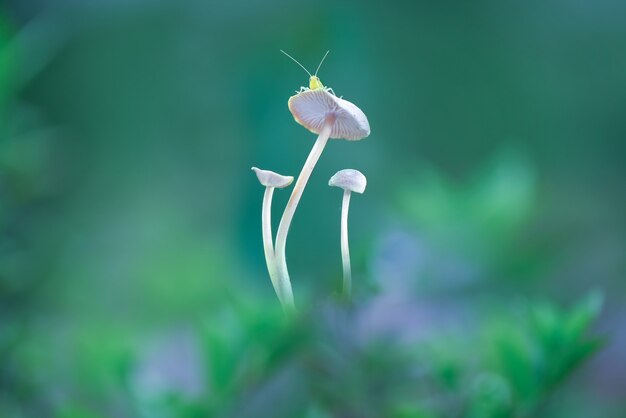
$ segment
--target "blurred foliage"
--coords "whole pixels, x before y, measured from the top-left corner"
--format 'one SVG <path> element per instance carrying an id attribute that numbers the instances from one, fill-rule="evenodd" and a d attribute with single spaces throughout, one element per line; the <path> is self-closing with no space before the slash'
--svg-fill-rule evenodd
<path id="1" fill-rule="evenodd" d="M 413 344 L 402 344 L 391 334 L 384 338 L 362 339 L 357 334 L 360 312 L 332 302 L 287 321 L 278 310 L 258 305 L 240 306 L 222 313 L 208 324 L 201 321 L 194 327 L 200 354 L 198 364 L 187 364 L 206 379 L 204 388 L 193 393 L 173 385 L 154 392 L 156 381 L 143 381 L 139 375 L 146 372 L 138 352 L 130 349 L 109 364 L 100 365 L 100 370 L 119 370 L 117 387 L 127 391 L 121 406 L 141 417 L 288 417 L 292 416 L 321 417 L 374 417 L 385 416 L 402 418 L 425 417 L 537 417 L 552 391 L 602 345 L 602 340 L 588 335 L 588 329 L 599 313 L 600 299 L 595 293 L 569 310 L 561 310 L 549 303 L 526 303 L 515 312 L 493 312 L 472 336 L 451 335 Z M 80 417 L 90 411 L 88 404 L 78 402 L 65 410 L 61 416 Z M 178 376 L 165 364 L 156 362 L 149 366 L 175 382 Z M 107 393 L 100 388 L 96 395 L 101 397 Z M 105 359 L 106 355 L 101 351 L 96 358 Z M 95 376 L 84 376 L 91 382 Z"/>
<path id="2" fill-rule="evenodd" d="M 438 169 L 424 169 L 399 190 L 397 201 L 402 218 L 428 242 L 432 251 L 446 253 L 457 259 L 459 263 L 471 264 L 467 270 L 475 269 L 466 280 L 475 280 L 477 276 L 483 278 L 517 277 L 530 278 L 529 272 L 538 261 L 532 259 L 533 251 L 529 247 L 523 252 L 518 252 L 524 228 L 528 227 L 537 203 L 535 170 L 519 151 L 509 149 L 500 152 L 485 163 L 481 170 L 472 177 L 459 184 L 445 178 Z M 434 272 L 433 282 L 440 281 L 439 272 Z"/>
<path id="3" fill-rule="evenodd" d="M 460 342 L 455 339 L 436 341 L 428 345 L 427 350 L 430 354 L 431 371 L 438 389 L 448 391 L 457 398 L 452 402 L 460 408 L 443 416 L 495 417 L 526 417 L 542 415 L 540 409 L 560 383 L 585 360 L 603 345 L 603 339 L 586 335 L 586 330 L 599 313 L 602 298 L 597 294 L 593 294 L 568 311 L 563 311 L 547 302 L 527 303 L 513 314 L 495 317 L 489 320 L 478 339 L 472 342 Z M 468 347 L 461 353 L 457 347 Z"/>
<path id="4" fill-rule="evenodd" d="M 285 2 L 93 2 L 18 0 L 0 6 L 0 418 L 205 417 L 340 418 L 525 418 L 614 418 L 623 417 L 624 287 L 624 144 L 625 62 L 618 53 L 626 44 L 621 5 L 606 0 L 594 4 L 533 1 L 512 5 L 486 0 L 472 3 L 322 2 L 314 7 Z M 296 174 L 313 140 L 287 114 L 285 99 L 307 78 L 277 51 L 282 47 L 309 65 L 330 48 L 322 80 L 367 111 L 373 136 L 362 142 L 331 141 L 312 178 L 293 224 L 288 250 L 300 315 L 284 318 L 265 273 L 260 236 L 261 189 L 247 168 L 254 165 Z M 350 223 L 357 298 L 350 307 L 326 296 L 340 283 L 338 196 L 326 187 L 327 176 L 346 166 L 365 170 L 369 191 L 352 204 Z M 571 304 L 590 288 L 601 288 L 608 300 L 595 293 Z M 275 217 L 289 193 L 276 193 Z"/>
<path id="5" fill-rule="evenodd" d="M 42 365 L 38 347 L 25 340 L 29 332 L 28 325 L 36 313 L 32 308 L 41 284 L 40 272 L 42 259 L 34 260 L 29 243 L 33 237 L 30 223 L 37 206 L 48 194 L 54 174 L 50 169 L 51 141 L 52 135 L 40 114 L 35 108 L 22 102 L 19 98 L 22 70 L 18 64 L 18 52 L 23 53 L 16 40 L 16 32 L 0 12 L 0 320 L 0 355 L 3 360 L 0 366 L 0 409 L 8 416 L 19 416 L 20 405 L 28 402 L 35 391 L 37 376 Z"/>
<path id="6" fill-rule="evenodd" d="M 455 240 L 461 248 L 468 248 L 466 240 L 472 242 L 477 246 L 489 245 L 485 252 L 492 252 L 496 250 L 497 242 L 501 242 L 527 224 L 536 200 L 534 174 L 528 163 L 518 152 L 502 152 L 483 168 L 482 172 L 460 188 L 443 178 L 439 171 L 432 169 L 419 175 L 420 183 L 407 185 L 398 193 L 406 212 L 424 229 L 432 236 L 447 238 L 446 243 Z"/>

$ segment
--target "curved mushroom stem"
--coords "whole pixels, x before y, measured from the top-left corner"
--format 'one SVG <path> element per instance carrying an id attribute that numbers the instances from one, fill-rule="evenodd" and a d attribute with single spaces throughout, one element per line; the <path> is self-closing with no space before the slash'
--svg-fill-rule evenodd
<path id="1" fill-rule="evenodd" d="M 349 248 L 348 241 L 348 216 L 351 191 L 349 190 L 344 190 L 342 203 L 341 226 L 341 246 L 343 269 L 343 295 L 348 299 L 351 295 L 352 280 L 351 273 L 351 269 Z"/>
<path id="2" fill-rule="evenodd" d="M 305 187 L 316 164 L 329 138 L 335 118 L 333 114 L 326 117 L 325 124 L 318 137 L 303 167 L 297 180 L 280 222 L 276 237 L 275 256 L 275 264 L 278 271 L 278 285 L 284 297 L 283 306 L 287 306 L 291 309 L 294 309 L 293 297 L 289 275 L 286 262 L 286 242 L 288 231 L 296 209 Z"/>
<path id="3" fill-rule="evenodd" d="M 278 285 L 278 277 L 276 268 L 271 225 L 271 207 L 273 194 L 275 187 L 266 187 L 263 199 L 262 212 L 262 232 L 264 251 L 268 272 L 273 286 L 279 300 L 283 305 L 283 298 Z"/>

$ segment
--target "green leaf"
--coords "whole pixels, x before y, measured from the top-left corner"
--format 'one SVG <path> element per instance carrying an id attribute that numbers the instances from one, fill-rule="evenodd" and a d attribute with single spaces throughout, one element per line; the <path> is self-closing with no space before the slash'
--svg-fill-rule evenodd
<path id="1" fill-rule="evenodd" d="M 536 391 L 536 367 L 535 356 L 532 349 L 532 345 L 527 336 L 517 328 L 509 326 L 508 328 L 501 328 L 495 337 L 493 342 L 498 362 L 500 365 L 502 374 L 508 378 L 514 390 L 520 398 L 527 398 L 533 396 Z"/>
<path id="2" fill-rule="evenodd" d="M 104 418 L 104 416 L 93 411 L 82 407 L 77 405 L 72 405 L 64 408 L 63 410 L 56 414 L 56 418 Z"/>
<path id="3" fill-rule="evenodd" d="M 322 408 L 318 405 L 313 405 L 308 408 L 305 418 L 333 418 L 333 417 L 329 412 Z"/>
<path id="4" fill-rule="evenodd" d="M 494 373 L 485 372 L 476 375 L 470 384 L 470 395 L 469 416 L 478 418 L 483 417 L 506 417 L 507 413 L 510 409 L 512 401 L 511 389 L 508 382 L 504 377 Z"/>
<path id="5" fill-rule="evenodd" d="M 570 341 L 580 339 L 588 327 L 598 316 L 601 310 L 603 303 L 604 296 L 599 290 L 591 293 L 582 301 L 576 306 L 565 324 L 565 334 Z"/>
<path id="6" fill-rule="evenodd" d="M 218 320 L 214 320 L 204 326 L 203 331 L 203 337 L 207 359 L 208 374 L 211 385 L 211 390 L 219 396 L 231 388 L 234 381 L 237 368 L 240 361 L 240 355 L 242 348 L 242 341 L 239 332 L 239 324 L 237 320 L 233 315 L 229 314 Z"/>
<path id="7" fill-rule="evenodd" d="M 558 384 L 566 378 L 585 361 L 602 348 L 606 344 L 606 340 L 602 338 L 596 338 L 582 342 L 571 352 L 567 354 L 561 363 L 559 368 L 555 372 L 554 376 L 551 377 L 550 385 L 554 386 Z"/>
<path id="8" fill-rule="evenodd" d="M 391 414 L 391 418 L 437 418 L 437 416 L 416 404 L 410 403 L 403 403 L 393 407 L 393 410 Z"/>

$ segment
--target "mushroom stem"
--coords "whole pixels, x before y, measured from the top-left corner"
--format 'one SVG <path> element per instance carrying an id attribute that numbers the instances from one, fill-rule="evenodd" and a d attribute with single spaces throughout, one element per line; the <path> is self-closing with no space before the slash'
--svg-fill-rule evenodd
<path id="1" fill-rule="evenodd" d="M 274 289 L 281 304 L 283 303 L 283 298 L 278 285 L 278 278 L 275 261 L 271 224 L 271 209 L 273 193 L 276 188 L 269 186 L 266 187 L 263 199 L 262 212 L 262 232 L 264 251 L 267 267 Z"/>
<path id="2" fill-rule="evenodd" d="M 351 191 L 349 190 L 344 190 L 342 203 L 341 226 L 341 246 L 343 269 L 343 293 L 345 297 L 349 298 L 351 295 L 352 280 L 349 248 L 348 239 L 348 216 Z"/>
<path id="3" fill-rule="evenodd" d="M 286 242 L 288 231 L 297 207 L 305 187 L 316 164 L 320 157 L 329 138 L 335 118 L 331 115 L 326 118 L 325 124 L 308 156 L 297 180 L 280 222 L 276 237 L 275 256 L 275 262 L 279 277 L 278 284 L 285 297 L 284 304 L 292 308 L 294 307 L 293 297 L 289 275 L 286 262 Z"/>

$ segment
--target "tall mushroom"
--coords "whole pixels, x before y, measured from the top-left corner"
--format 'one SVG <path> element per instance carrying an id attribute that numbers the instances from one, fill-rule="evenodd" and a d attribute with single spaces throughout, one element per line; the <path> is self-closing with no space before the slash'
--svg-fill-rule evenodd
<path id="1" fill-rule="evenodd" d="M 367 185 L 366 177 L 360 171 L 352 169 L 344 169 L 333 175 L 329 181 L 328 185 L 338 187 L 344 190 L 342 203 L 341 226 L 341 246 L 343 269 L 343 293 L 346 297 L 350 297 L 352 284 L 350 257 L 348 241 L 348 215 L 351 192 L 363 193 Z"/>
<path id="2" fill-rule="evenodd" d="M 288 186 L 292 183 L 294 178 L 291 176 L 284 176 L 268 170 L 263 170 L 256 167 L 252 167 L 260 183 L 266 187 L 263 200 L 262 211 L 262 232 L 265 257 L 268 270 L 273 286 L 281 304 L 286 307 L 293 305 L 293 296 L 291 287 L 289 283 L 280 282 L 277 272 L 275 259 L 271 223 L 271 208 L 273 193 L 275 188 L 284 188 Z"/>
<path id="3" fill-rule="evenodd" d="M 285 254 L 287 234 L 296 209 L 309 178 L 329 138 L 352 140 L 359 140 L 370 135 L 369 123 L 364 113 L 354 104 L 336 96 L 328 88 L 323 86 L 317 76 L 311 76 L 310 89 L 304 88 L 297 94 L 291 97 L 288 102 L 289 109 L 297 122 L 318 136 L 297 180 L 280 222 L 276 238 L 275 256 L 279 279 L 282 282 L 290 283 Z"/>

